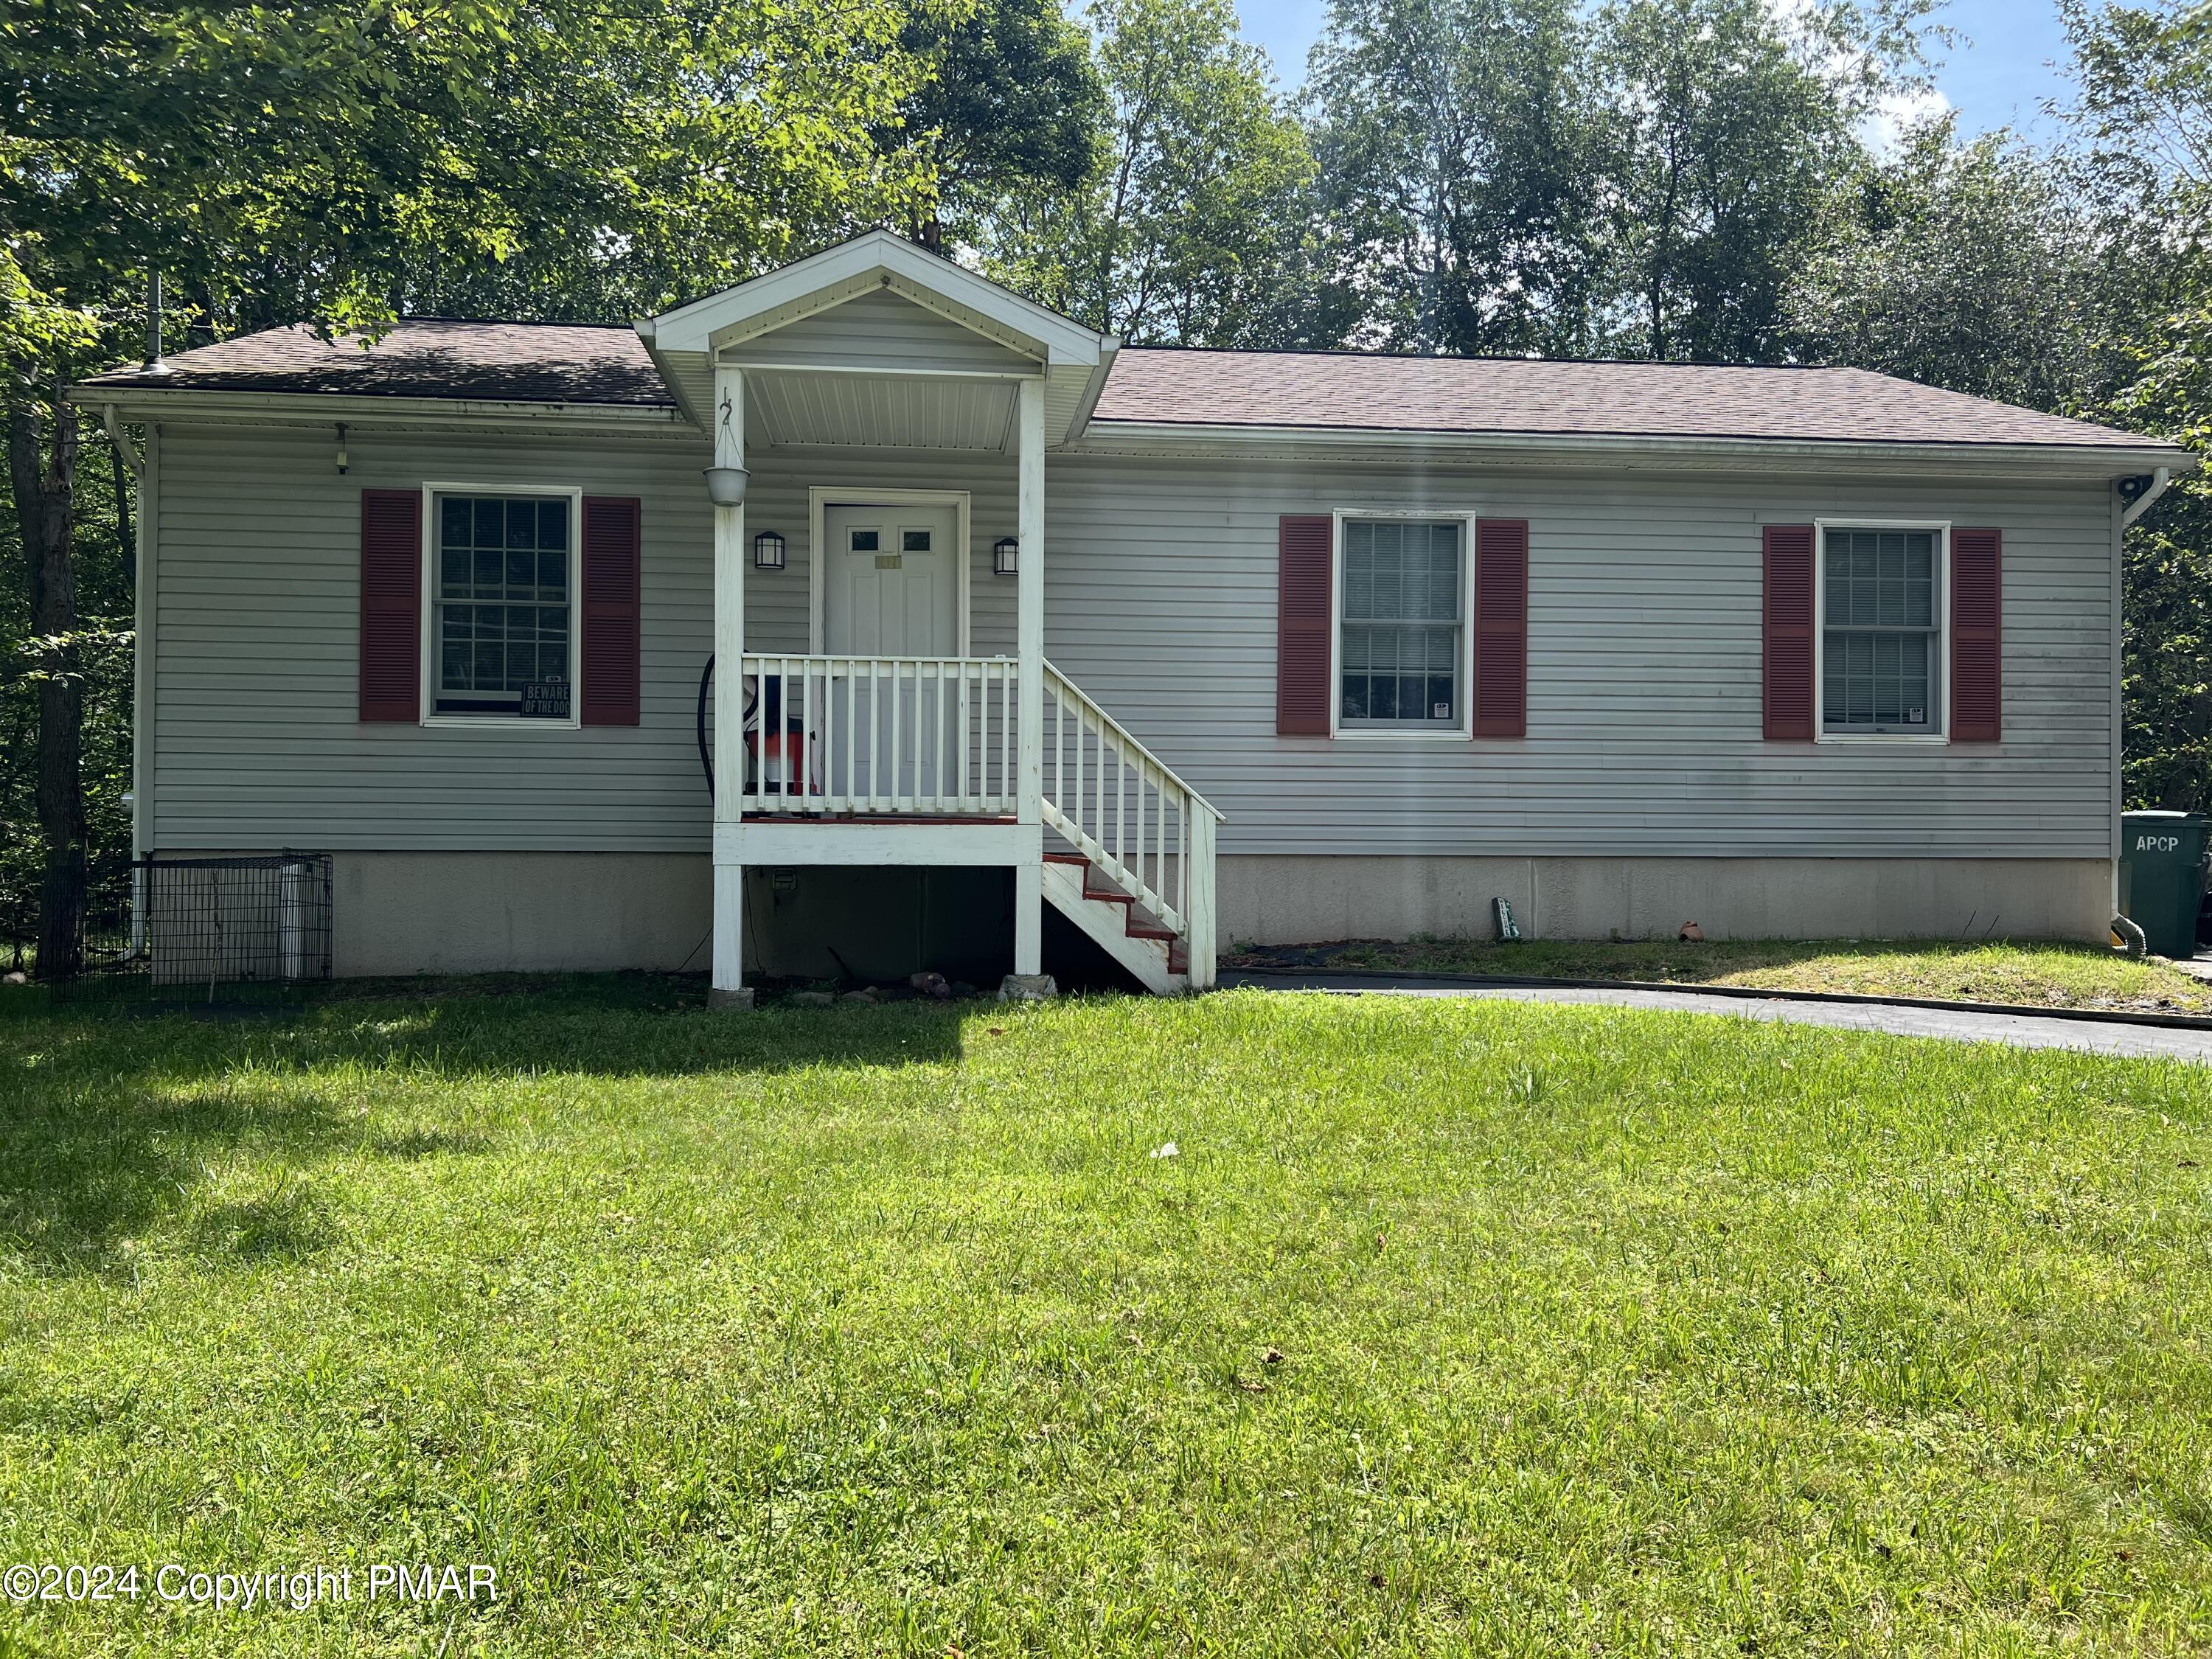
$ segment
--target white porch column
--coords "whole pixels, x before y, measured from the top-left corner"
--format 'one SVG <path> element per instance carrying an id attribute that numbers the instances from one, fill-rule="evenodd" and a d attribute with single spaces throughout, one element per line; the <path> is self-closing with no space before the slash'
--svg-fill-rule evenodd
<path id="1" fill-rule="evenodd" d="M 741 949 L 744 871 L 739 842 L 744 769 L 743 708 L 744 516 L 743 506 L 714 506 L 714 602 L 713 907 L 711 1006 L 744 1006 L 751 1000 L 743 988 Z M 714 463 L 718 467 L 744 467 L 744 386 L 743 370 L 716 368 Z"/>
<path id="2" fill-rule="evenodd" d="M 1044 533 L 1044 385 L 1039 378 L 1019 382 L 1017 454 L 1018 476 L 1018 648 L 1019 681 L 1018 819 L 1024 827 L 1041 825 L 1043 700 L 1045 538 Z M 1034 976 L 1041 972 L 1042 864 L 1037 858 L 1025 858 L 1016 868 L 1014 973 Z"/>

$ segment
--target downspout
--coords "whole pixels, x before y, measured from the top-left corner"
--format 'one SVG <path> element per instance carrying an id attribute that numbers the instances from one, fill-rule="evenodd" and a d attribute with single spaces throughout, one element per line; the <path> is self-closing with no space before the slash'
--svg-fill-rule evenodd
<path id="1" fill-rule="evenodd" d="M 2156 503 L 2172 485 L 2173 471 L 2169 467 L 2162 466 L 2156 469 L 2140 494 L 2126 505 L 2122 515 L 2121 525 L 2124 530 L 2136 522 Z"/>
<path id="2" fill-rule="evenodd" d="M 134 864 L 152 855 L 157 833 L 155 796 L 155 635 L 158 609 L 160 502 L 159 479 L 160 427 L 149 418 L 145 426 L 145 450 L 135 470 L 138 475 L 134 629 L 131 825 Z M 134 954 L 148 950 L 146 877 L 143 865 L 133 872 L 131 944 Z"/>
<path id="3" fill-rule="evenodd" d="M 145 471 L 145 462 L 136 448 L 130 442 L 124 430 L 118 406 L 112 401 L 103 406 L 102 416 L 103 427 L 118 457 L 135 476 L 143 479 Z"/>
<path id="4" fill-rule="evenodd" d="M 2114 937 L 2119 937 L 2118 863 L 2121 852 L 2121 813 L 2124 808 L 2124 540 L 2126 529 L 2140 520 L 2171 487 L 2174 473 L 2170 466 L 2160 466 L 2148 475 L 2132 475 L 2118 482 L 2123 505 L 2113 535 L 2112 589 L 2113 643 L 2112 833 L 2113 857 L 2110 903 L 2115 917 Z M 2142 488 L 2130 498 L 2128 486 L 2141 481 Z"/>

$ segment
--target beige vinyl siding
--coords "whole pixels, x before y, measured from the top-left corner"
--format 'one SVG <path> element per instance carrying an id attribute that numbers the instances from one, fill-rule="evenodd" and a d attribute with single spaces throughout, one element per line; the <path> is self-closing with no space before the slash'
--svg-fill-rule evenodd
<path id="1" fill-rule="evenodd" d="M 2110 857 L 2112 788 L 2112 509 L 2103 489 L 1701 477 L 1482 474 L 1054 455 L 1048 466 L 1047 653 L 1226 814 L 1223 853 L 1486 855 Z M 711 634 L 710 526 L 701 442 L 626 443 L 547 434 L 470 441 L 351 433 L 352 473 L 335 474 L 331 433 L 165 425 L 160 453 L 153 846 L 705 852 L 708 810 L 694 742 L 695 695 Z M 525 732 L 362 725 L 356 720 L 360 489 L 417 488 L 423 481 L 560 484 L 644 498 L 642 725 Z M 1528 738 L 1520 740 L 1279 738 L 1273 733 L 1277 519 L 1360 507 L 1480 513 L 1530 520 Z M 2000 526 L 2004 539 L 2005 741 L 1993 745 L 1767 744 L 1760 738 L 1760 526 L 1889 515 Z M 746 531 L 779 530 L 790 544 L 784 573 L 747 572 L 748 636 L 755 650 L 806 649 L 809 486 L 865 500 L 869 486 L 970 490 L 971 648 L 1012 654 L 1015 582 L 990 574 L 990 544 L 1015 530 L 1014 467 L 1003 455 L 756 453 Z"/>

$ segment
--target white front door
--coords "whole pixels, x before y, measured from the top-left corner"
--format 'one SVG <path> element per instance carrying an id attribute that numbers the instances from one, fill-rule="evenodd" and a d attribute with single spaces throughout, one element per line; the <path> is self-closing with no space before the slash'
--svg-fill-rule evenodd
<path id="1" fill-rule="evenodd" d="M 946 658 L 958 654 L 958 556 L 956 508 L 948 504 L 896 507 L 831 505 L 824 507 L 824 650 L 832 654 Z"/>
<path id="2" fill-rule="evenodd" d="M 949 658 L 959 654 L 957 509 L 949 505 L 829 505 L 823 509 L 823 647 L 830 654 L 891 659 Z M 941 771 L 949 777 L 964 737 L 960 720 L 968 702 L 964 690 L 948 690 L 942 671 L 932 665 L 860 665 L 833 697 L 831 720 L 844 739 L 831 741 L 832 791 L 892 801 L 936 796 Z"/>

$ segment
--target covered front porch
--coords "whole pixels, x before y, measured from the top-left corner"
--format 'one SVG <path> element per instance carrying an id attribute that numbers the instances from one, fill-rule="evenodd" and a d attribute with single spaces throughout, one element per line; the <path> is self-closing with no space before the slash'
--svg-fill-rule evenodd
<path id="1" fill-rule="evenodd" d="M 1111 361 L 1114 343 L 897 239 L 879 234 L 639 325 L 641 337 L 714 448 L 704 483 L 714 504 L 714 673 L 700 715 L 714 779 L 713 988 L 724 1006 L 745 1004 L 745 871 L 818 866 L 1006 867 L 1013 872 L 1011 970 L 1026 986 L 1041 975 L 1043 906 L 1052 904 L 1152 990 L 1171 993 L 1212 983 L 1214 809 L 1046 658 L 1046 458 L 1079 430 Z M 988 535 L 973 504 L 993 489 L 1012 495 L 1012 534 Z M 805 617 L 797 616 L 794 564 L 804 564 Z M 768 602 L 749 615 L 749 587 Z"/>

